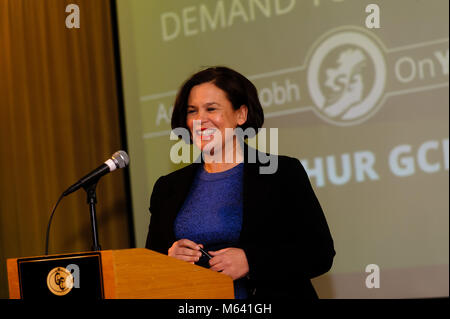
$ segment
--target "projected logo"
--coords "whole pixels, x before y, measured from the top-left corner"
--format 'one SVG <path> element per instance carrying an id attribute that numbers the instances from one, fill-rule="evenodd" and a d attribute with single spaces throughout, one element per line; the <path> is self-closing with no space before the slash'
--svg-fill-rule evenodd
<path id="1" fill-rule="evenodd" d="M 382 51 L 375 41 L 367 35 L 357 31 L 341 31 L 325 37 L 313 51 L 307 72 L 307 83 L 317 114 L 326 121 L 338 125 L 348 125 L 357 124 L 368 119 L 378 108 L 384 91 L 386 79 L 386 65 Z"/>
<path id="2" fill-rule="evenodd" d="M 246 75 L 257 87 L 260 100 L 266 119 L 290 116 L 292 121 L 299 113 L 314 112 L 320 120 L 332 125 L 344 127 L 361 124 L 369 120 L 384 106 L 386 101 L 392 97 L 409 95 L 444 88 L 448 90 L 449 60 L 448 37 L 427 39 L 394 47 L 386 47 L 380 38 L 372 32 L 357 26 L 348 25 L 334 28 L 317 38 L 316 42 L 312 44 L 302 64 L 275 69 L 271 69 L 267 72 Z M 143 110 L 142 119 L 155 119 L 146 123 L 144 139 L 170 136 L 170 117 L 173 103 L 177 90 L 172 90 L 143 96 L 140 98 Z M 390 103 L 401 107 L 413 104 L 407 100 L 399 104 Z"/>

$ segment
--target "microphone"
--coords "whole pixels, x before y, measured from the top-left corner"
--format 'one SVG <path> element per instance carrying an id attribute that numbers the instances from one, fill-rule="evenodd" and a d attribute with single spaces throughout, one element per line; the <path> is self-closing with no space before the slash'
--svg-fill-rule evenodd
<path id="1" fill-rule="evenodd" d="M 68 188 L 62 195 L 66 196 L 77 190 L 82 187 L 89 185 L 98 181 L 98 179 L 104 175 L 117 169 L 126 167 L 129 163 L 129 157 L 125 151 L 119 150 L 113 154 L 111 158 L 104 162 L 104 163 L 82 178 L 77 182 Z"/>

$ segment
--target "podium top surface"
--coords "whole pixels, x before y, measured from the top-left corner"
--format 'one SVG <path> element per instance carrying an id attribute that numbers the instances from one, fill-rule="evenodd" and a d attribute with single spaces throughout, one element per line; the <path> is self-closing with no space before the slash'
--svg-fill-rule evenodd
<path id="1" fill-rule="evenodd" d="M 143 248 L 133 248 L 135 249 L 111 250 L 82 252 L 18 258 L 11 258 L 7 260 L 8 278 L 10 293 L 10 298 L 20 298 L 26 295 L 33 296 L 33 291 L 41 289 L 47 293 L 48 279 L 51 272 L 58 268 L 58 275 L 63 274 L 63 268 L 70 268 L 72 273 L 78 268 L 79 284 L 81 289 L 74 288 L 67 296 L 84 293 L 94 295 L 101 298 L 119 298 L 192 299 L 216 298 L 221 299 L 234 298 L 233 282 L 231 278 L 223 274 L 167 256 L 157 252 Z M 29 286 L 39 286 L 39 289 Z"/>

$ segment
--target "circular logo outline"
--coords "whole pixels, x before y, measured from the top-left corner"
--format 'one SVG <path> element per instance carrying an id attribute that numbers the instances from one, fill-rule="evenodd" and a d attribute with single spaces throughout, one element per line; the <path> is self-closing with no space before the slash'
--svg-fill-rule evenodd
<path id="1" fill-rule="evenodd" d="M 340 126 L 349 126 L 359 124 L 365 121 L 376 113 L 382 105 L 383 95 L 386 85 L 387 71 L 386 62 L 384 54 L 384 46 L 380 40 L 370 32 L 355 26 L 344 26 L 332 30 L 321 36 L 312 46 L 308 55 L 307 83 L 309 92 L 315 107 L 313 109 L 316 114 L 325 121 L 332 124 Z M 322 109 L 325 99 L 321 91 L 321 86 L 319 82 L 319 71 L 326 56 L 333 50 L 338 47 L 348 44 L 354 45 L 363 49 L 370 58 L 374 65 L 375 75 L 374 82 L 370 91 L 364 99 L 345 113 L 345 115 L 351 112 L 355 113 L 354 109 L 364 112 L 361 116 L 356 116 L 354 120 L 337 120 L 330 117 L 323 113 Z"/>
<path id="2" fill-rule="evenodd" d="M 47 287 L 54 295 L 61 296 L 67 295 L 72 289 L 74 285 L 74 279 L 72 273 L 64 267 L 55 267 L 48 273 L 47 280 Z"/>

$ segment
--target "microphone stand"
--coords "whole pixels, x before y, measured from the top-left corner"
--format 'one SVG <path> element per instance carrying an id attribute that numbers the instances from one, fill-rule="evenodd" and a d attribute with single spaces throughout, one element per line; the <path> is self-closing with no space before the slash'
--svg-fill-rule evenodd
<path id="1" fill-rule="evenodd" d="M 89 204 L 89 208 L 91 224 L 92 231 L 93 243 L 92 250 L 95 251 L 99 251 L 101 250 L 101 246 L 99 245 L 98 236 L 97 226 L 96 213 L 96 206 L 95 206 L 97 202 L 96 195 L 96 188 L 99 178 L 95 179 L 92 183 L 85 186 L 83 186 L 87 194 L 87 203 Z"/>

